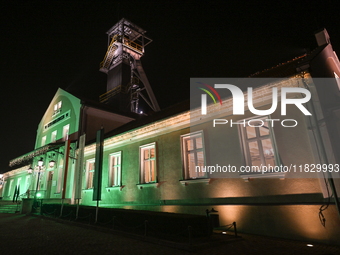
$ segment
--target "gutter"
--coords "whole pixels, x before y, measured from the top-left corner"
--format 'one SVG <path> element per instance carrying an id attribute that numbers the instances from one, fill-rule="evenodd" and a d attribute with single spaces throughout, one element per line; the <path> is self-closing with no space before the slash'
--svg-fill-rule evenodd
<path id="1" fill-rule="evenodd" d="M 321 156 L 320 160 L 324 162 L 324 163 L 328 165 L 329 161 L 327 157 L 326 150 L 323 142 L 323 138 L 322 138 L 318 120 L 317 121 L 316 113 L 313 101 L 312 99 L 310 102 L 312 114 L 312 117 L 315 123 L 316 136 L 319 141 L 318 143 L 316 140 L 316 144 L 321 153 L 320 157 Z M 339 200 L 334 183 L 334 181 L 329 171 L 327 171 L 327 179 L 333 194 L 335 203 L 337 210 L 339 218 L 340 218 L 340 205 Z M 305 80 L 304 73 L 303 71 L 302 76 L 302 80 L 304 87 L 310 91 L 310 90 Z"/>

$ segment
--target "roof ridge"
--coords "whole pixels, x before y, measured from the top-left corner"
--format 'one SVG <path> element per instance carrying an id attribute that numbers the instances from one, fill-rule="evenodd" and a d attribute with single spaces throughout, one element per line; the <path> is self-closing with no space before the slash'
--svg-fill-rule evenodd
<path id="1" fill-rule="evenodd" d="M 306 53 L 302 55 L 294 58 L 291 60 L 285 61 L 287 62 L 280 63 L 275 66 L 273 66 L 270 68 L 265 69 L 261 71 L 258 71 L 248 76 L 248 77 L 252 77 L 260 74 L 274 69 L 287 64 L 291 63 L 295 61 L 300 60 L 307 56 L 307 53 Z"/>

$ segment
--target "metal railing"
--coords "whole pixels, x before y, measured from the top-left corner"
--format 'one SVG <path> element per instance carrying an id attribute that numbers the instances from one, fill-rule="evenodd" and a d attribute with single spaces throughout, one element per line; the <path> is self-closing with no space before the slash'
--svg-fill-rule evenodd
<path id="1" fill-rule="evenodd" d="M 123 44 L 132 48 L 135 50 L 140 51 L 138 52 L 143 53 L 143 47 L 140 45 L 129 39 L 125 37 L 124 38 Z"/>
<path id="2" fill-rule="evenodd" d="M 126 94 L 128 93 L 128 90 L 131 84 L 130 83 L 126 86 L 119 85 L 105 93 L 99 96 L 99 101 L 102 103 L 106 102 L 108 100 L 112 97 L 116 95 L 121 92 L 121 93 Z M 138 83 L 135 84 L 138 84 L 139 82 L 139 81 L 136 77 Z"/>
<path id="3" fill-rule="evenodd" d="M 115 35 L 112 39 L 107 51 L 102 62 L 100 64 L 100 69 L 103 68 L 108 69 L 113 57 L 113 55 L 116 49 L 114 43 L 120 39 L 122 37 L 119 35 Z M 125 37 L 123 39 L 123 44 L 141 53 L 143 53 L 143 47 L 135 42 Z"/>
<path id="4" fill-rule="evenodd" d="M 45 216 L 57 218 L 71 221 L 75 221 L 79 223 L 87 224 L 92 225 L 96 225 L 118 231 L 129 233 L 146 237 L 155 237 L 166 240 L 169 240 L 181 243 L 183 245 L 187 245 L 191 246 L 193 242 L 198 243 L 202 241 L 202 238 L 207 238 L 208 236 L 202 228 L 189 225 L 183 225 L 182 227 L 169 230 L 146 219 L 135 222 L 132 224 L 120 217 L 113 215 L 111 217 L 107 217 L 106 221 L 95 221 L 94 214 L 90 213 L 77 217 L 72 207 L 64 212 L 65 213 L 59 214 L 60 208 L 41 206 L 41 214 Z"/>
<path id="5" fill-rule="evenodd" d="M 103 60 L 100 64 L 100 68 L 104 68 L 102 67 L 108 68 L 108 65 L 110 65 L 106 63 L 110 63 L 112 59 L 114 51 L 116 50 L 116 46 L 115 48 L 114 44 L 118 39 L 119 38 L 117 34 L 116 36 L 113 37 L 106 53 Z M 110 53 L 111 53 L 110 56 L 109 53 Z M 108 58 L 108 54 L 109 56 Z"/>
<path id="6" fill-rule="evenodd" d="M 123 86 L 119 85 L 117 86 L 111 90 L 103 94 L 99 97 L 100 102 L 102 103 L 106 101 L 110 98 L 119 93 L 122 91 L 122 87 Z"/>

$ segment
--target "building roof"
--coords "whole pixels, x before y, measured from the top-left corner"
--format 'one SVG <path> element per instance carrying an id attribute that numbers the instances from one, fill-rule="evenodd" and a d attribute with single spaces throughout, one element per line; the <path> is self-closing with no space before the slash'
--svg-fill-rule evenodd
<path id="1" fill-rule="evenodd" d="M 160 120 L 165 119 L 170 117 L 190 110 L 190 100 L 186 100 L 182 102 L 181 102 L 170 107 L 166 108 L 161 111 L 153 113 L 152 115 L 146 116 L 139 116 L 139 118 L 115 129 L 106 133 L 105 132 L 104 138 L 107 138 L 118 135 L 123 133 L 146 125 Z M 92 140 L 88 141 L 87 145 L 90 144 L 95 143 L 95 140 Z"/>
<path id="2" fill-rule="evenodd" d="M 280 63 L 277 65 L 259 72 L 257 72 L 249 76 L 251 78 L 258 78 L 277 77 L 288 77 L 293 75 L 296 73 L 296 69 L 300 62 L 305 58 L 306 58 L 307 54 L 304 54 L 291 60 L 284 63 Z"/>
<path id="3" fill-rule="evenodd" d="M 67 90 L 67 92 L 80 99 L 82 105 L 94 108 L 105 111 L 128 117 L 135 119 L 140 117 L 140 115 L 132 112 L 124 112 L 111 107 L 108 105 L 92 100 L 88 99 L 73 92 L 68 92 Z"/>
<path id="4" fill-rule="evenodd" d="M 36 149 L 18 157 L 14 159 L 10 160 L 9 165 L 11 169 L 15 169 L 19 167 L 27 164 L 31 162 L 32 162 L 33 158 L 44 154 L 49 151 L 51 151 L 60 147 L 64 145 L 65 143 L 66 142 L 61 142 L 59 143 L 52 143 Z"/>
<path id="5" fill-rule="evenodd" d="M 293 59 L 283 63 L 279 63 L 279 64 L 270 68 L 255 73 L 249 76 L 251 78 L 271 78 L 275 77 L 276 78 L 289 77 L 294 75 L 300 72 L 300 67 L 305 65 L 309 63 L 311 61 L 327 46 L 327 44 L 319 47 L 310 52 L 294 58 Z"/>

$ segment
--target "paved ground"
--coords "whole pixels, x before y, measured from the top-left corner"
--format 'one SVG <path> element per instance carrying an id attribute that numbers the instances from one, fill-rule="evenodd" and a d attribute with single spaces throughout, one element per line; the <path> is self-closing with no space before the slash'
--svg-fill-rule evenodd
<path id="1" fill-rule="evenodd" d="M 190 254 L 190 252 L 142 241 L 127 237 L 83 227 L 58 222 L 45 218 L 13 214 L 0 214 L 0 254 L 75 254 L 79 255 L 86 254 L 136 254 L 140 255 L 147 254 Z M 336 255 L 340 254 L 340 247 L 321 245 L 316 244 L 313 248 L 307 247 L 305 242 L 284 240 L 250 235 L 242 235 L 242 240 L 234 242 L 224 243 L 206 248 L 199 249 L 193 254 L 259 254 L 263 255 L 268 254 L 331 254 Z"/>

